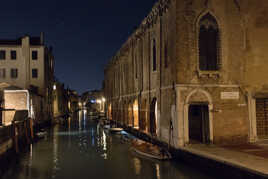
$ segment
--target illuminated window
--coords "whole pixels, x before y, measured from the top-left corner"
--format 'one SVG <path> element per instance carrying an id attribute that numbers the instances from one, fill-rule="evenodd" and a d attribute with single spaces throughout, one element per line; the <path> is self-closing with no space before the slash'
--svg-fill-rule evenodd
<path id="1" fill-rule="evenodd" d="M 219 30 L 218 25 L 216 19 L 209 13 L 204 16 L 201 19 L 199 23 L 199 69 L 203 71 L 215 71 L 219 70 Z"/>

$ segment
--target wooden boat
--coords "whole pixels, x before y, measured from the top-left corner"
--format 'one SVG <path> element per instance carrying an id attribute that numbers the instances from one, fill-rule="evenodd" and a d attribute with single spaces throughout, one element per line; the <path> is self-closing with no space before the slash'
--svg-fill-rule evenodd
<path id="1" fill-rule="evenodd" d="M 47 132 L 45 131 L 41 132 L 43 131 L 36 133 L 36 136 L 40 139 L 45 138 L 47 136 Z"/>
<path id="2" fill-rule="evenodd" d="M 171 154 L 166 150 L 165 149 L 147 142 L 138 139 L 134 139 L 132 143 L 132 149 L 137 153 L 143 156 L 155 159 L 162 160 L 168 160 L 172 158 Z"/>
<path id="3" fill-rule="evenodd" d="M 123 131 L 123 128 L 119 128 L 114 127 L 110 128 L 109 127 L 109 131 L 112 133 L 115 133 Z"/>

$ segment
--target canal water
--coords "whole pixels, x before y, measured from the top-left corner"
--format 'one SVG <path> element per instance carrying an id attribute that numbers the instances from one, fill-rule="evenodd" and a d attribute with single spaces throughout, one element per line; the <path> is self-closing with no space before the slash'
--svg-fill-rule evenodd
<path id="1" fill-rule="evenodd" d="M 120 135 L 109 134 L 102 129 L 98 127 L 96 123 L 87 118 L 86 112 L 81 111 L 76 115 L 69 119 L 67 125 L 57 125 L 48 131 L 48 136 L 44 139 L 30 146 L 29 151 L 22 153 L 20 157 L 15 161 L 11 165 L 1 178 L 4 179 L 81 179 L 87 178 L 95 179 L 154 179 L 210 179 L 211 177 L 180 162 L 168 161 L 163 162 L 147 158 L 142 157 L 130 150 L 130 144 L 122 140 Z"/>

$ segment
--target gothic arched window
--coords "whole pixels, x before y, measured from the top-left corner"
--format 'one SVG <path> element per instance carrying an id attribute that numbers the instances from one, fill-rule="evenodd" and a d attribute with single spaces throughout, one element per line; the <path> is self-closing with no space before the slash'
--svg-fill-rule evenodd
<path id="1" fill-rule="evenodd" d="M 199 69 L 203 71 L 215 71 L 219 70 L 219 30 L 218 25 L 216 19 L 209 13 L 204 16 L 203 16 L 199 22 Z"/>
<path id="2" fill-rule="evenodd" d="M 154 38 L 153 43 L 153 71 L 156 71 L 157 66 L 156 61 L 157 60 L 156 57 L 156 42 Z"/>

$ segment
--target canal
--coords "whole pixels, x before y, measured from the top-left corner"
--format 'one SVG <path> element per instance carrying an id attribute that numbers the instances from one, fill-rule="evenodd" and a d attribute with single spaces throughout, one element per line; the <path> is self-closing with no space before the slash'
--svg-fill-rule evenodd
<path id="1" fill-rule="evenodd" d="M 190 179 L 194 178 L 203 179 L 209 179 L 211 177 L 180 162 L 168 161 L 162 162 L 142 157 L 130 150 L 130 144 L 122 140 L 119 135 L 113 135 L 106 132 L 101 128 L 97 127 L 98 124 L 87 118 L 85 112 L 80 111 L 79 114 L 68 120 L 68 124 L 64 125 L 57 125 L 50 129 L 47 137 L 32 145 L 28 151 L 21 154 L 20 157 L 10 164 L 9 168 L 0 179 L 69 179 L 80 178 L 121 179 Z"/>

